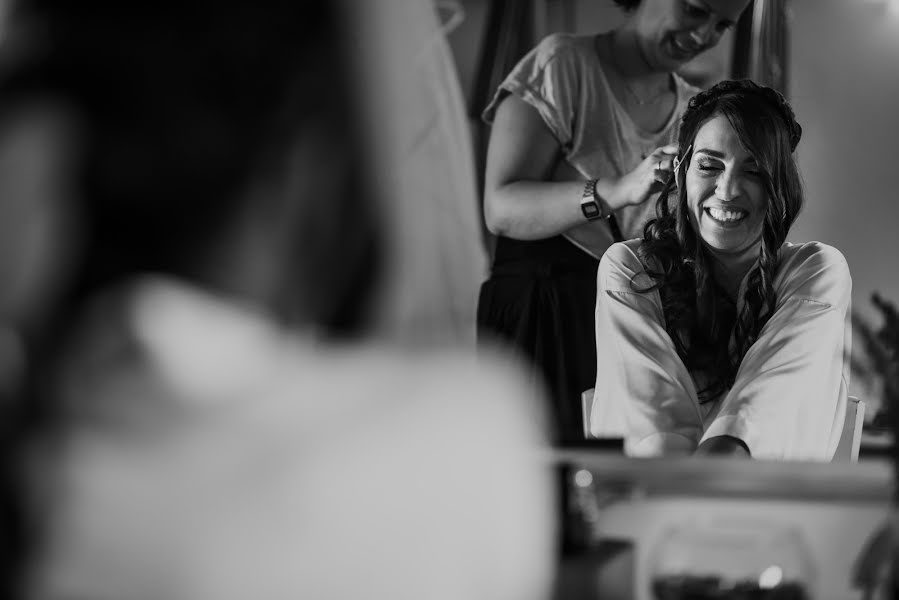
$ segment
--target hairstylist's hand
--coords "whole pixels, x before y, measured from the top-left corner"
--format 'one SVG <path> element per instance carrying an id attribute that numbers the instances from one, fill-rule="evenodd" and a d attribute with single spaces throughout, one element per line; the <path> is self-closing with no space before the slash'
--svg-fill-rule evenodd
<path id="1" fill-rule="evenodd" d="M 677 154 L 678 145 L 672 144 L 657 148 L 651 153 L 633 170 L 625 175 L 619 180 L 620 192 L 625 205 L 639 205 L 661 191 L 665 183 L 673 170 L 673 161 Z"/>

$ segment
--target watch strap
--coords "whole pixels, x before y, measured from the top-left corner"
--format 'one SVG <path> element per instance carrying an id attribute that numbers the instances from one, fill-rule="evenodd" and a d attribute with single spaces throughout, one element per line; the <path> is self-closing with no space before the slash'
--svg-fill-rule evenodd
<path id="1" fill-rule="evenodd" d="M 591 221 L 604 218 L 608 218 L 611 214 L 604 214 L 602 207 L 597 198 L 596 193 L 596 187 L 597 179 L 591 179 L 586 182 L 583 192 L 580 205 L 583 214 L 587 219 Z"/>

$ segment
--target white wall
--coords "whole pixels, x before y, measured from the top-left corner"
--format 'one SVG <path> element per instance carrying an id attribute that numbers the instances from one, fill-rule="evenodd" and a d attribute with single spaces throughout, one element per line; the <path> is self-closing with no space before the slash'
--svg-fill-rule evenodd
<path id="1" fill-rule="evenodd" d="M 790 76 L 789 95 L 805 134 L 797 152 L 806 188 L 806 206 L 790 237 L 795 241 L 818 240 L 837 246 L 847 258 L 852 272 L 854 309 L 879 326 L 880 322 L 868 299 L 875 290 L 899 305 L 899 105 L 899 11 L 887 9 L 883 0 L 792 0 Z M 856 393 L 869 394 L 864 381 L 851 382 Z M 857 342 L 854 350 L 862 351 Z"/>

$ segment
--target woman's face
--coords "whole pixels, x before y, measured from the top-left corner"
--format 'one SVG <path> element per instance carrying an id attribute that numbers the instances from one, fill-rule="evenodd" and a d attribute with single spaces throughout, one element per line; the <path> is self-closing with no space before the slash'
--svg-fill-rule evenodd
<path id="1" fill-rule="evenodd" d="M 734 26 L 750 0 L 642 0 L 634 15 L 640 42 L 641 51 L 645 59 L 653 68 L 663 71 L 673 71 L 702 52 L 717 45 L 725 31 Z"/>
<path id="2" fill-rule="evenodd" d="M 747 251 L 756 248 L 760 240 L 768 202 L 764 184 L 754 157 L 747 151 L 727 118 L 719 114 L 712 117 L 700 127 L 693 143 L 693 153 L 686 174 L 686 189 L 690 220 L 695 230 L 710 250 L 721 259 L 738 259 L 747 255 Z"/>

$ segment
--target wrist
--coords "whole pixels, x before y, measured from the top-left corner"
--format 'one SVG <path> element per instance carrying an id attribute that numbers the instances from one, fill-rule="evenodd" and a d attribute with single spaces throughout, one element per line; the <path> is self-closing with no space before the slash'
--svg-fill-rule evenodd
<path id="1" fill-rule="evenodd" d="M 611 211 L 604 205 L 602 197 L 597 191 L 598 179 L 591 179 L 586 182 L 582 192 L 580 204 L 581 211 L 584 217 L 589 221 L 593 221 L 602 219 L 606 219 L 611 215 Z"/>
<path id="2" fill-rule="evenodd" d="M 630 204 L 627 199 L 627 195 L 628 191 L 624 177 L 618 178 L 610 178 L 598 179 L 596 186 L 596 194 L 604 201 L 603 205 L 606 211 L 610 214 L 614 211 Z"/>

